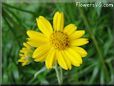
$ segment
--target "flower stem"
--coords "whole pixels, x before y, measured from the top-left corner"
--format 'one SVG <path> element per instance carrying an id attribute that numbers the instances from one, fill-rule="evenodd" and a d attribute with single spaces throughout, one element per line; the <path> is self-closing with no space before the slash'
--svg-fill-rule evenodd
<path id="1" fill-rule="evenodd" d="M 60 85 L 63 83 L 63 77 L 62 68 L 60 68 L 56 65 L 58 64 L 55 64 L 55 69 L 58 82 L 59 86 Z"/>
<path id="2" fill-rule="evenodd" d="M 63 84 L 63 72 L 61 67 L 60 66 L 60 71 L 61 81 Z"/>

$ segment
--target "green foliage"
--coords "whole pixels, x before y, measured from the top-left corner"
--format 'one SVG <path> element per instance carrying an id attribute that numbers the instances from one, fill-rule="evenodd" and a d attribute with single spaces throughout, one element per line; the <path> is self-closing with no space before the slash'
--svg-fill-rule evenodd
<path id="1" fill-rule="evenodd" d="M 89 38 L 89 43 L 85 48 L 88 52 L 88 56 L 85 58 L 83 58 L 83 64 L 79 67 L 73 67 L 72 70 L 68 71 L 63 71 L 63 84 L 90 84 L 94 83 L 94 84 L 98 83 L 103 84 L 114 84 L 114 44 L 113 46 L 114 42 L 113 34 L 114 30 L 112 18 L 113 17 L 113 9 L 111 8 L 95 8 L 91 7 L 87 8 L 80 8 L 75 6 L 75 3 L 8 3 L 3 3 L 2 6 L 2 28 L 3 33 L 2 34 L 2 45 L 3 55 L 2 60 L 3 58 L 2 66 L 3 74 L 2 79 L 2 83 L 5 84 L 53 84 L 57 83 L 57 79 L 54 70 L 46 70 L 43 63 L 38 63 L 34 62 L 24 67 L 22 67 L 20 63 L 16 62 L 19 58 L 18 53 L 19 55 L 19 51 L 22 47 L 22 43 L 26 41 L 26 36 L 27 38 L 26 32 L 28 29 L 32 29 L 37 28 L 36 21 L 35 21 L 37 17 L 41 15 L 46 17 L 52 24 L 52 20 L 53 16 L 56 11 L 63 11 L 65 15 L 65 25 L 70 24 L 68 23 L 73 23 L 77 25 L 78 29 L 86 29 L 86 35 L 84 36 Z"/>

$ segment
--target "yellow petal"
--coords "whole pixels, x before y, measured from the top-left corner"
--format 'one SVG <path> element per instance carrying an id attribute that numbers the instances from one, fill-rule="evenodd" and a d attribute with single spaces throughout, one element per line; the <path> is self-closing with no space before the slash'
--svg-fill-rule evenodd
<path id="1" fill-rule="evenodd" d="M 21 58 L 17 61 L 20 62 L 24 62 L 25 60 Z"/>
<path id="2" fill-rule="evenodd" d="M 53 18 L 53 26 L 55 31 L 62 31 L 64 27 L 64 16 L 63 12 L 56 12 Z"/>
<path id="3" fill-rule="evenodd" d="M 83 57 L 87 56 L 87 54 L 86 50 L 82 49 L 84 48 L 78 47 L 73 47 L 72 49 L 78 53 Z"/>
<path id="4" fill-rule="evenodd" d="M 77 39 L 81 37 L 85 34 L 85 30 L 77 30 L 79 31 L 75 31 L 75 32 L 71 34 L 69 38 L 71 38 L 73 41 L 73 39 Z"/>
<path id="5" fill-rule="evenodd" d="M 23 44 L 26 48 L 30 48 L 31 46 L 27 43 L 23 43 Z"/>
<path id="6" fill-rule="evenodd" d="M 68 69 L 71 70 L 72 66 L 70 61 L 67 57 L 63 51 L 61 52 L 67 65 Z"/>
<path id="7" fill-rule="evenodd" d="M 33 53 L 33 58 L 36 58 L 34 59 L 39 58 L 43 55 L 47 53 L 50 48 L 50 46 L 48 44 L 46 45 L 41 46 L 36 49 L 35 50 Z"/>
<path id="8" fill-rule="evenodd" d="M 24 54 L 19 54 L 20 57 L 24 56 L 22 55 Z"/>
<path id="9" fill-rule="evenodd" d="M 54 61 L 55 53 L 55 49 L 53 48 L 51 48 L 46 58 L 45 62 L 47 69 L 51 69 L 53 65 Z"/>
<path id="10" fill-rule="evenodd" d="M 48 40 L 45 35 L 39 32 L 34 31 L 30 30 L 29 31 L 28 29 L 27 34 L 30 38 L 31 39 L 38 40 L 39 41 Z"/>
<path id="11" fill-rule="evenodd" d="M 63 56 L 59 50 L 57 53 L 57 59 L 58 63 L 63 69 L 68 70 L 67 63 L 65 61 Z"/>
<path id="12" fill-rule="evenodd" d="M 25 47 L 21 49 L 20 52 L 22 53 L 26 52 L 27 49 Z"/>
<path id="13" fill-rule="evenodd" d="M 64 33 L 69 34 L 67 35 L 71 35 L 77 28 L 74 24 L 71 24 L 67 25 L 64 29 Z"/>
<path id="14" fill-rule="evenodd" d="M 24 66 L 30 63 L 28 62 L 30 61 L 26 61 L 22 63 L 22 66 Z"/>
<path id="15" fill-rule="evenodd" d="M 67 50 L 73 57 L 74 55 L 74 57 L 78 62 L 82 63 L 82 59 L 80 55 L 80 54 L 77 53 L 77 52 L 72 49 L 74 48 L 70 48 Z"/>
<path id="16" fill-rule="evenodd" d="M 87 44 L 89 42 L 88 39 L 84 38 L 78 38 L 80 39 L 72 40 L 71 42 L 71 46 L 81 46 Z"/>
<path id="17" fill-rule="evenodd" d="M 29 38 L 27 43 L 31 45 L 33 47 L 38 47 L 42 45 L 44 45 L 48 43 L 48 41 L 44 39 L 45 40 L 41 40 L 31 39 Z"/>
<path id="18" fill-rule="evenodd" d="M 82 60 L 80 55 L 71 49 L 70 48 L 64 51 L 64 52 L 67 57 L 68 59 L 69 57 L 69 59 L 74 66 L 80 66 L 81 63 L 82 65 Z"/>
<path id="19" fill-rule="evenodd" d="M 27 59 L 24 58 L 26 57 L 22 57 L 17 61 L 20 62 L 29 62 L 29 60 Z"/>
<path id="20" fill-rule="evenodd" d="M 27 63 L 23 62 L 22 65 L 23 66 L 27 65 Z"/>
<path id="21" fill-rule="evenodd" d="M 42 16 L 40 16 L 40 17 L 36 19 L 38 27 L 39 27 L 40 31 L 46 35 L 48 38 L 50 35 L 53 31 L 52 27 L 50 23 L 47 19 Z"/>
<path id="22" fill-rule="evenodd" d="M 40 61 L 41 62 L 45 61 L 46 57 L 47 57 L 47 53 L 45 54 L 40 57 L 34 59 L 34 61 L 39 62 Z"/>

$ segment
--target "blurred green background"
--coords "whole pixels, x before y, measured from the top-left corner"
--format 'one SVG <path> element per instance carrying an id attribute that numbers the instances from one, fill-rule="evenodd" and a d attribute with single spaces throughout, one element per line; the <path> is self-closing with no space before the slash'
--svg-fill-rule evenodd
<path id="1" fill-rule="evenodd" d="M 26 39 L 27 35 L 26 36 L 26 31 L 29 29 L 33 29 L 37 28 L 36 23 L 36 18 L 41 15 L 45 17 L 52 22 L 53 16 L 56 11 L 63 11 L 65 16 L 65 25 L 70 24 L 68 23 L 73 23 L 77 25 L 78 29 L 85 29 L 86 31 L 85 37 L 88 37 L 90 42 L 85 46 L 84 47 L 88 52 L 88 56 L 85 58 L 83 58 L 83 64 L 79 67 L 73 67 L 72 70 L 66 71 L 63 70 L 63 84 L 107 84 L 114 84 L 114 32 L 114 12 L 113 8 L 109 7 L 105 8 L 101 7 L 88 7 L 83 8 L 79 7 L 76 7 L 75 3 L 27 3 L 23 2 L 17 3 L 9 3 L 3 2 L 5 3 L 2 3 L 2 51 L 2 84 L 57 84 L 57 80 L 56 76 L 55 71 L 54 69 L 50 70 L 46 70 L 44 66 L 44 63 L 39 63 L 33 62 L 30 64 L 26 66 L 22 67 L 20 63 L 18 63 L 19 55 L 19 51 L 22 47 L 22 43 L 27 40 Z"/>

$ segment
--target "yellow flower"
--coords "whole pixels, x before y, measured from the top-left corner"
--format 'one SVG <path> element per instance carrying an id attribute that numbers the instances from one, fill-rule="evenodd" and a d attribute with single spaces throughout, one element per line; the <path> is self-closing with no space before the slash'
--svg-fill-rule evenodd
<path id="1" fill-rule="evenodd" d="M 38 62 L 45 61 L 45 64 L 48 69 L 52 68 L 55 64 L 56 63 L 58 63 L 62 68 L 66 70 L 71 69 L 72 65 L 77 66 L 77 67 L 81 65 L 79 64 L 82 64 L 82 57 L 85 57 L 87 54 L 86 50 L 82 49 L 84 48 L 79 47 L 88 43 L 88 39 L 84 38 L 80 38 L 84 35 L 85 31 L 83 30 L 77 30 L 77 28 L 74 24 L 70 24 L 64 27 L 64 16 L 63 12 L 56 12 L 53 19 L 53 28 L 50 23 L 47 19 L 42 16 L 38 16 L 40 17 L 36 19 L 38 27 L 41 32 L 38 32 L 30 30 L 27 31 L 27 35 L 29 36 L 28 43 L 33 46 L 36 47 L 35 52 L 34 50 L 33 56 L 34 60 Z"/>
<path id="2" fill-rule="evenodd" d="M 20 54 L 18 55 L 20 55 L 20 59 L 17 61 L 22 63 L 22 66 L 24 66 L 30 63 L 32 59 L 33 48 L 32 50 L 33 46 L 32 48 L 29 44 L 26 43 L 23 43 L 24 47 L 20 50 Z"/>

